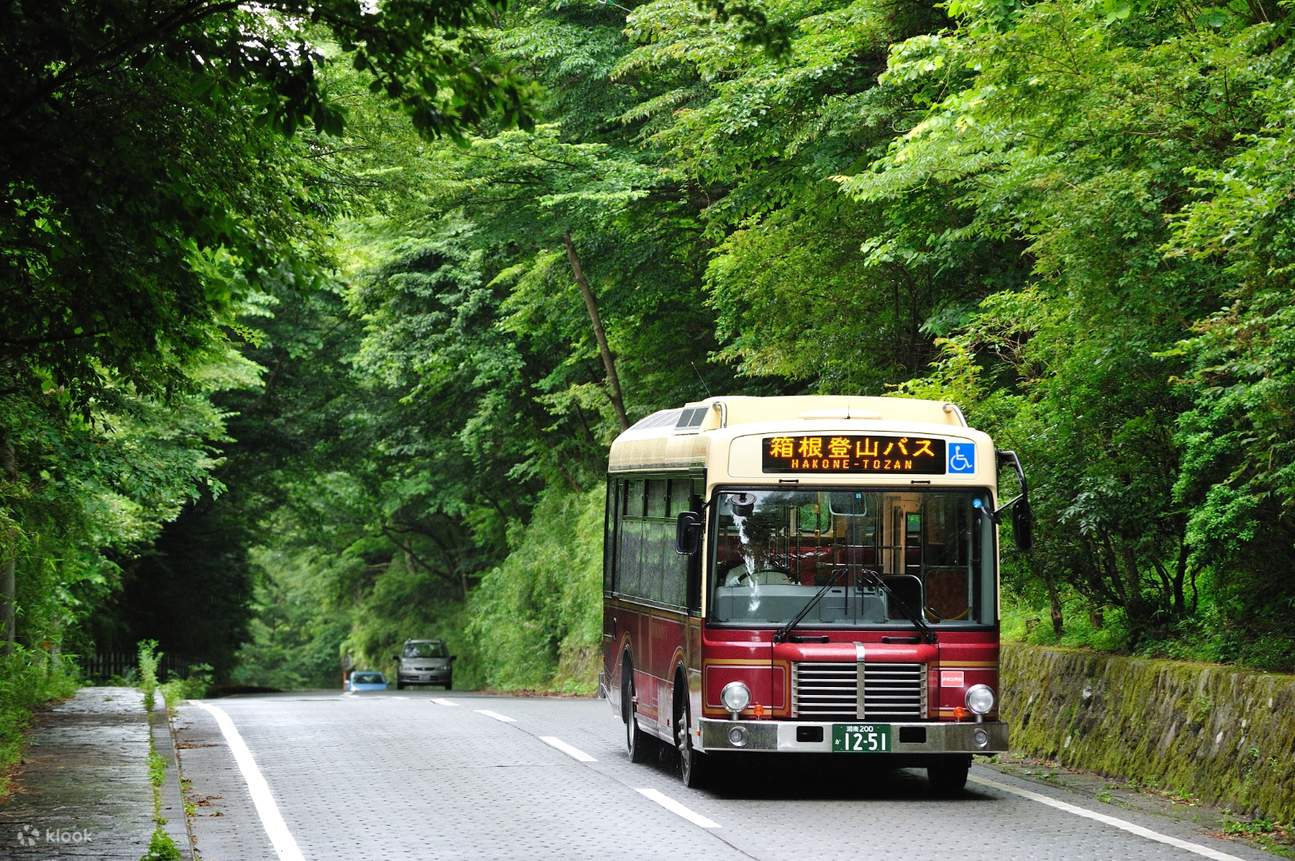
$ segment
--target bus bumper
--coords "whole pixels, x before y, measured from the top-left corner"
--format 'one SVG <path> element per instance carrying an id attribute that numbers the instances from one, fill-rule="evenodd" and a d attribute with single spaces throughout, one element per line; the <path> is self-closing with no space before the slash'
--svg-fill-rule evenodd
<path id="1" fill-rule="evenodd" d="M 771 721 L 743 721 L 700 719 L 700 749 L 704 751 L 734 751 L 805 753 L 833 753 L 833 725 L 848 722 Z M 1007 751 L 1008 747 L 1008 726 L 999 720 L 978 722 L 926 722 L 890 723 L 892 750 L 868 756 L 939 754 L 990 754 Z M 860 724 L 869 722 L 855 721 L 849 723 Z"/>

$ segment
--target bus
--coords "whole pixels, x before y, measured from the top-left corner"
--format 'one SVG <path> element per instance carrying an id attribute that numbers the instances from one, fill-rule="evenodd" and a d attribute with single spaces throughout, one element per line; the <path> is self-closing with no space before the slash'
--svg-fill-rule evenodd
<path id="1" fill-rule="evenodd" d="M 998 523 L 1010 515 L 1017 546 L 1029 550 L 1032 524 L 1024 472 L 1013 451 L 996 451 L 989 436 L 970 427 L 953 403 L 905 398 L 800 396 L 792 397 L 716 397 L 649 415 L 618 436 L 610 448 L 605 515 L 603 664 L 599 688 L 624 723 L 629 759 L 641 763 L 660 742 L 675 748 L 684 784 L 697 787 L 727 762 L 752 753 L 797 753 L 841 757 L 884 757 L 890 766 L 925 768 L 934 791 L 952 793 L 964 788 L 972 756 L 1007 750 L 1007 727 L 999 718 L 999 632 Z M 998 496 L 999 469 L 1014 471 L 1018 494 L 1004 504 Z"/>

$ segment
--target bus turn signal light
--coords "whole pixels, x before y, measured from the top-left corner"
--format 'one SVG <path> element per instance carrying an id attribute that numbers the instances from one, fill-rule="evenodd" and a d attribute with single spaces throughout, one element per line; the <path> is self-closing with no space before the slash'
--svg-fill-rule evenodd
<path id="1" fill-rule="evenodd" d="M 965 720 L 970 717 L 971 714 L 969 710 L 963 706 L 958 706 L 954 708 L 953 713 L 954 719 L 960 721 Z"/>
<path id="2" fill-rule="evenodd" d="M 764 708 L 763 704 L 757 703 L 753 708 L 754 717 L 757 719 L 763 719 L 765 715 L 764 714 Z"/>

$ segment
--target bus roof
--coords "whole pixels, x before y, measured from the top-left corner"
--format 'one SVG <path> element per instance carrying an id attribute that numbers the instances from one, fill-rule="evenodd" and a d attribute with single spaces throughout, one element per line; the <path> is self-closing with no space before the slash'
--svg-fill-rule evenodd
<path id="1" fill-rule="evenodd" d="M 898 430 L 959 436 L 989 442 L 985 434 L 969 429 L 961 410 L 954 404 L 942 401 L 895 397 L 839 396 L 779 396 L 773 397 L 717 396 L 672 409 L 662 410 L 645 417 L 617 437 L 609 451 L 609 472 L 703 467 L 714 445 L 727 446 L 734 438 L 745 435 L 827 429 L 854 430 Z"/>

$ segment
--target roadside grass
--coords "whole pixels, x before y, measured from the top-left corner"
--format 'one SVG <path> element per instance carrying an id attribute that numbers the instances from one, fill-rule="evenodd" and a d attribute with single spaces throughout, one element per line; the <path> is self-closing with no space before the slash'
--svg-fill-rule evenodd
<path id="1" fill-rule="evenodd" d="M 1024 597 L 1005 587 L 1002 597 L 1001 637 L 1004 641 L 1043 646 L 1057 646 L 1162 659 L 1224 664 L 1270 672 L 1288 672 L 1295 657 L 1295 643 L 1286 637 L 1260 636 L 1228 626 L 1225 616 L 1208 593 L 1201 592 L 1199 610 L 1188 617 L 1141 633 L 1135 646 L 1122 609 L 1108 608 L 1094 614 L 1091 604 L 1080 595 L 1063 591 L 1061 597 L 1063 628 L 1060 636 L 1054 631 L 1049 606 L 1033 597 Z"/>
<path id="2" fill-rule="evenodd" d="M 1062 601 L 1062 610 L 1064 622 L 1062 634 L 1058 636 L 1053 629 L 1048 607 L 1036 607 L 1005 592 L 1003 596 L 1001 626 L 1001 639 L 1006 642 L 1019 642 L 1034 645 L 1085 648 L 1106 652 L 1125 652 L 1129 637 L 1122 612 L 1117 610 L 1108 610 L 1098 619 L 1090 614 L 1087 606 L 1077 598 Z"/>
<path id="3" fill-rule="evenodd" d="M 12 775 L 21 760 L 28 729 L 34 710 L 42 704 L 71 696 L 79 685 L 79 674 L 73 660 L 66 656 L 57 658 L 42 650 L 27 649 L 18 644 L 13 654 L 0 657 L 0 803 L 10 795 Z"/>
<path id="4" fill-rule="evenodd" d="M 164 703 L 168 715 L 173 714 L 177 706 L 185 699 L 200 699 L 206 696 L 212 684 L 212 667 L 208 664 L 195 664 L 190 668 L 188 676 L 183 678 L 173 677 L 160 685 Z"/>
<path id="5" fill-rule="evenodd" d="M 1225 812 L 1222 831 L 1224 836 L 1242 840 L 1257 846 L 1270 853 L 1290 858 L 1295 858 L 1295 827 L 1290 823 L 1277 823 L 1265 818 L 1242 818 Z"/>
<path id="6" fill-rule="evenodd" d="M 140 861 L 181 861 L 182 855 L 179 849 L 164 828 L 166 821 L 161 812 L 161 792 L 166 779 L 167 762 L 156 750 L 150 729 L 148 765 L 153 798 L 153 818 L 155 826 L 147 849 Z"/>
<path id="7" fill-rule="evenodd" d="M 150 733 L 149 772 L 153 795 L 153 817 L 155 825 L 148 848 L 140 861 L 181 861 L 182 854 L 164 828 L 166 821 L 161 814 L 161 790 L 166 778 L 167 762 L 155 751 Z"/>
<path id="8" fill-rule="evenodd" d="M 138 644 L 138 669 L 145 710 L 151 713 L 155 705 L 156 693 L 160 687 L 167 715 L 162 720 L 169 720 L 176 704 L 189 695 L 188 690 L 205 692 L 210 682 L 210 667 L 205 665 L 194 667 L 200 672 L 191 674 L 189 679 L 173 679 L 159 685 L 157 670 L 161 657 L 155 641 L 145 640 Z M 153 798 L 153 818 L 155 826 L 147 849 L 140 861 L 182 861 L 182 853 L 165 829 L 167 820 L 162 816 L 162 788 L 166 782 L 167 761 L 157 752 L 150 727 L 148 765 Z"/>

